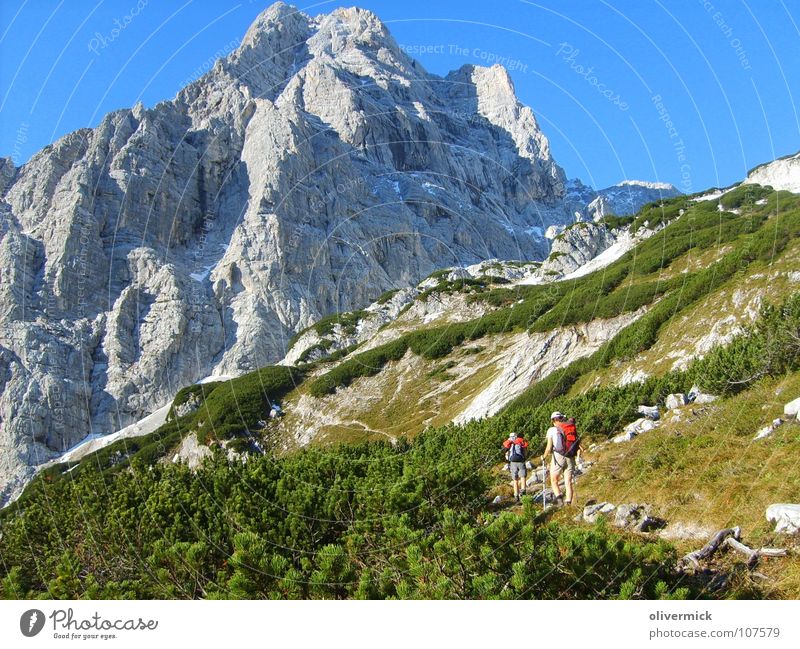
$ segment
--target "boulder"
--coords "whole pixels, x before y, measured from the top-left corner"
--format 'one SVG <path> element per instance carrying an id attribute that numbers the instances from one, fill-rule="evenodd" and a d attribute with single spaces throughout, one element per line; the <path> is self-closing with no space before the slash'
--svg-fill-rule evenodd
<path id="1" fill-rule="evenodd" d="M 613 503 L 603 502 L 601 503 L 592 503 L 585 506 L 583 510 L 583 521 L 590 523 L 594 523 L 599 517 L 608 515 L 615 511 L 616 507 Z"/>
<path id="2" fill-rule="evenodd" d="M 705 404 L 710 403 L 716 401 L 718 397 L 710 394 L 700 393 L 694 398 L 694 403 L 699 404 Z"/>
<path id="3" fill-rule="evenodd" d="M 790 534 L 796 534 L 800 529 L 800 504 L 793 504 L 779 503 L 770 505 L 766 511 L 766 517 L 768 521 L 775 523 L 775 532 Z"/>
<path id="4" fill-rule="evenodd" d="M 642 419 L 644 420 L 639 420 L 640 422 L 638 430 L 639 434 L 646 432 L 658 427 L 658 423 L 650 419 Z"/>
<path id="5" fill-rule="evenodd" d="M 668 395 L 665 401 L 665 406 L 668 410 L 672 410 L 686 405 L 688 401 L 686 395 L 682 393 L 675 393 Z"/>
<path id="6" fill-rule="evenodd" d="M 614 519 L 614 525 L 620 528 L 643 532 L 664 528 L 666 524 L 665 520 L 650 515 L 650 506 L 638 504 L 622 504 L 617 507 Z"/>
<path id="7" fill-rule="evenodd" d="M 643 417 L 630 423 L 625 426 L 622 433 L 612 438 L 612 442 L 617 443 L 626 442 L 631 440 L 636 436 L 657 427 L 657 423 L 650 419 Z"/>
<path id="8" fill-rule="evenodd" d="M 195 411 L 199 408 L 200 402 L 199 397 L 192 393 L 185 402 L 176 406 L 174 410 L 176 418 L 182 417 Z"/>
<path id="9" fill-rule="evenodd" d="M 660 416 L 659 410 L 658 406 L 638 405 L 637 412 L 647 418 L 654 421 L 659 420 Z"/>
<path id="10" fill-rule="evenodd" d="M 635 435 L 641 432 L 643 422 L 651 421 L 645 418 L 640 418 L 628 424 L 623 428 L 623 432 L 628 433 L 632 433 Z"/>
<path id="11" fill-rule="evenodd" d="M 176 454 L 172 458 L 173 463 L 181 463 L 185 464 L 193 471 L 198 469 L 205 459 L 212 456 L 212 450 L 207 446 L 200 443 L 195 432 L 192 432 L 182 440 Z"/>
<path id="12" fill-rule="evenodd" d="M 691 389 L 687 396 L 687 401 L 690 402 L 700 404 L 710 403 L 716 400 L 718 398 L 714 395 L 708 394 L 703 393 L 697 385 L 694 385 Z"/>
<path id="13" fill-rule="evenodd" d="M 800 411 L 800 397 L 784 405 L 784 415 L 788 418 L 797 418 Z"/>

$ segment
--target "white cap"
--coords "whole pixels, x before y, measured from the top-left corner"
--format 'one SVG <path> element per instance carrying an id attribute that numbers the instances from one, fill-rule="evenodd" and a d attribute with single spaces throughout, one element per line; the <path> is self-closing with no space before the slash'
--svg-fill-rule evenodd
<path id="1" fill-rule="evenodd" d="M 509 439 L 516 439 L 517 437 L 517 433 L 515 432 L 511 432 L 509 436 Z"/>
<path id="2" fill-rule="evenodd" d="M 552 413 L 551 418 L 552 419 L 560 419 L 564 418 L 564 416 L 560 411 L 556 411 Z"/>

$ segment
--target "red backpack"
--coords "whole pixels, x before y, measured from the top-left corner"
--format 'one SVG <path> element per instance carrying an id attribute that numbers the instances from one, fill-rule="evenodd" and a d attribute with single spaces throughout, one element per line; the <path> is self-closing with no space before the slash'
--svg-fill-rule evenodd
<path id="1" fill-rule="evenodd" d="M 554 451 L 566 457 L 575 457 L 578 451 L 580 443 L 580 438 L 577 432 L 577 428 L 575 423 L 569 421 L 565 422 L 556 422 L 555 425 L 557 432 L 554 443 Z"/>

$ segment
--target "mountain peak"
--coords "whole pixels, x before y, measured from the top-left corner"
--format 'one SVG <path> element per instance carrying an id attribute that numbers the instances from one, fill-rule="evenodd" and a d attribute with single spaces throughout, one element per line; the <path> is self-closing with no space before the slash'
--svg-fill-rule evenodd
<path id="1" fill-rule="evenodd" d="M 276 2 L 268 7 L 257 16 L 245 34 L 239 49 L 256 48 L 266 39 L 270 38 L 272 34 L 299 26 L 308 26 L 310 18 L 296 7 L 282 2 Z"/>

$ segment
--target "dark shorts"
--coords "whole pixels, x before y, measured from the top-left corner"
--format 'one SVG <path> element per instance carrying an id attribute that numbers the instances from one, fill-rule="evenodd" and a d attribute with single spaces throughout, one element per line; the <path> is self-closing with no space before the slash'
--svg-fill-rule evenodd
<path id="1" fill-rule="evenodd" d="M 525 478 L 527 475 L 527 468 L 525 462 L 509 462 L 509 469 L 513 480 L 519 477 Z"/>

